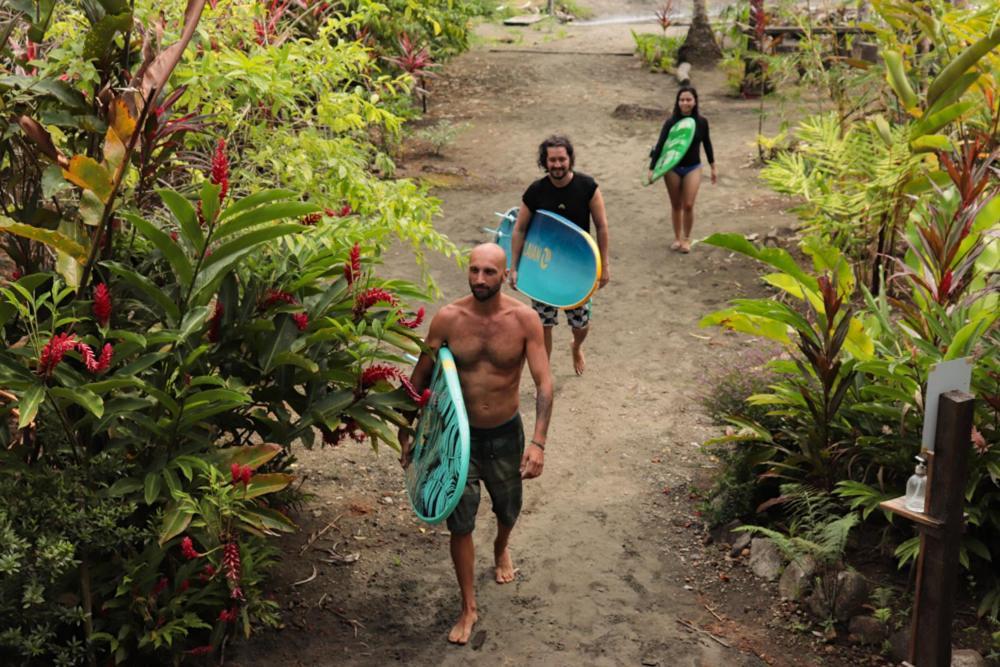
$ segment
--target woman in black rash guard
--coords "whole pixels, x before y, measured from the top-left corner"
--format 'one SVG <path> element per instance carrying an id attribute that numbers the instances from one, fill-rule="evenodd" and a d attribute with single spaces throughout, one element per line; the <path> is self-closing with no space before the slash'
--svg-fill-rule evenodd
<path id="1" fill-rule="evenodd" d="M 698 113 L 697 91 L 691 86 L 682 86 L 678 91 L 672 116 L 664 124 L 657 142 L 650 154 L 651 160 L 647 180 L 651 179 L 653 168 L 673 125 L 684 117 L 693 117 L 696 122 L 695 134 L 688 150 L 680 161 L 664 178 L 671 204 L 671 213 L 675 239 L 670 249 L 684 253 L 690 252 L 690 238 L 694 220 L 693 208 L 701 180 L 701 167 L 700 154 L 702 145 L 711 170 L 711 183 L 717 183 L 717 174 L 707 120 Z"/>

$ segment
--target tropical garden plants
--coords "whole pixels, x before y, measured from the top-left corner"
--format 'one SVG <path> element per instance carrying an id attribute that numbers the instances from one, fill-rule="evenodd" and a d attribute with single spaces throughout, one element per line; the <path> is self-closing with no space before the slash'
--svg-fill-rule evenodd
<path id="1" fill-rule="evenodd" d="M 383 74 L 375 52 L 393 45 L 370 38 L 377 26 L 405 23 L 411 34 L 434 35 L 428 43 L 460 49 L 470 12 L 430 4 L 387 18 L 385 6 L 362 2 L 333 18 L 322 5 L 185 2 L 157 4 L 104 1 L 76 3 L 10 2 L 0 17 L 0 92 L 5 113 L 0 138 L 0 265 L 8 272 L 0 281 L 0 451 L 2 512 L 0 516 L 0 662 L 15 664 L 94 664 L 175 663 L 202 655 L 223 656 L 230 641 L 278 621 L 277 605 L 267 596 L 267 570 L 276 560 L 272 537 L 295 529 L 294 447 L 365 442 L 396 447 L 395 426 L 428 396 L 417 396 L 398 366 L 421 346 L 413 330 L 424 318 L 405 304 L 429 298 L 425 288 L 376 276 L 382 244 L 396 236 L 419 250 L 456 251 L 430 224 L 437 204 L 415 183 L 384 179 L 392 170 L 388 151 L 411 107 L 409 75 Z"/>
<path id="2" fill-rule="evenodd" d="M 794 196 L 804 235 L 799 249 L 813 262 L 808 270 L 781 248 L 759 248 L 734 235 L 714 235 L 705 241 L 749 256 L 778 271 L 763 278 L 782 293 L 777 300 L 739 300 L 703 321 L 781 342 L 787 351 L 770 364 L 779 377 L 767 390 L 747 397 L 748 406 L 767 409 L 766 418 L 738 409 L 727 419 L 731 431 L 717 440 L 748 449 L 761 484 L 774 494 L 757 508 L 789 511 L 793 498 L 774 489 L 775 477 L 839 496 L 838 512 L 845 517 L 853 513 L 881 528 L 902 566 L 915 557 L 918 541 L 877 509 L 880 501 L 900 495 L 920 445 L 924 386 L 934 363 L 969 356 L 974 366 L 971 392 L 977 397 L 966 494 L 968 525 L 961 547 L 961 561 L 975 581 L 980 613 L 997 617 L 1000 601 L 994 563 L 1000 556 L 1000 433 L 997 429 L 997 325 L 1000 254 L 1000 181 L 997 177 L 997 77 L 1000 65 L 995 49 L 1000 38 L 988 12 L 940 3 L 915 4 L 888 1 L 875 3 L 879 21 L 870 26 L 881 46 L 882 64 L 862 66 L 865 85 L 876 87 L 860 97 L 860 106 L 809 116 L 793 128 L 794 145 L 769 162 L 761 175 L 774 190 Z M 840 109 L 831 88 L 831 105 Z"/>

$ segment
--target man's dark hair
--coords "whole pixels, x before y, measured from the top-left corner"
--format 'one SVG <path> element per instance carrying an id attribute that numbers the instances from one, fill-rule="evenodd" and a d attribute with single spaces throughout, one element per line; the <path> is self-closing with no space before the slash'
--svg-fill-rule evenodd
<path id="1" fill-rule="evenodd" d="M 568 137 L 561 135 L 551 135 L 542 142 L 539 146 L 538 165 L 544 170 L 547 166 L 547 150 L 551 147 L 562 147 L 566 150 L 570 163 L 571 170 L 574 165 L 574 151 L 573 146 Z"/>

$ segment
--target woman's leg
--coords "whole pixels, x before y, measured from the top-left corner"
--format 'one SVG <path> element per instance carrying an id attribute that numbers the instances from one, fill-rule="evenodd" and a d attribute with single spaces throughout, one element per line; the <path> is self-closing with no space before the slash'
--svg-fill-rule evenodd
<path id="1" fill-rule="evenodd" d="M 683 239 L 682 228 L 682 180 L 680 176 L 671 170 L 665 176 L 664 180 L 668 193 L 671 204 L 671 217 L 675 238 L 671 248 L 675 250 L 679 249 Z"/>
<path id="2" fill-rule="evenodd" d="M 682 252 L 688 252 L 690 249 L 690 239 L 694 221 L 694 215 L 693 211 L 696 197 L 700 185 L 702 168 L 698 168 L 693 170 L 684 176 L 681 185 L 682 213 L 683 227 L 683 239 L 681 248 Z"/>

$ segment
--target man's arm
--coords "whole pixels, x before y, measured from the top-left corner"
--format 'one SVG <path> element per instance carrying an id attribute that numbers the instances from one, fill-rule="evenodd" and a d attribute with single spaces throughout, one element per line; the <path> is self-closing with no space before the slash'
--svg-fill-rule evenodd
<path id="1" fill-rule="evenodd" d="M 521 318 L 526 331 L 526 358 L 536 389 L 536 416 L 533 434 L 530 442 L 525 449 L 520 468 L 522 479 L 529 479 L 541 475 L 544 463 L 544 451 L 547 439 L 547 432 L 552 413 L 553 395 L 553 387 L 548 355 L 545 349 L 543 331 L 540 319 L 532 311 L 526 311 Z"/>
<path id="2" fill-rule="evenodd" d="M 608 250 L 609 238 L 605 207 L 602 194 L 598 186 L 589 204 L 591 214 L 595 227 L 597 242 L 601 258 L 602 270 L 599 287 L 603 288 L 610 280 L 610 271 Z"/>
<path id="3" fill-rule="evenodd" d="M 508 280 L 511 287 L 516 289 L 517 277 L 517 268 L 523 247 L 526 234 L 531 214 L 530 210 L 526 204 L 522 202 L 512 231 L 510 271 Z"/>
<path id="4" fill-rule="evenodd" d="M 438 350 L 446 339 L 447 326 L 450 314 L 447 306 L 432 318 L 425 343 L 429 351 L 422 351 L 411 375 L 411 382 L 418 394 L 423 392 L 429 386 Z M 412 426 L 403 426 L 398 429 L 398 438 L 400 445 L 400 462 L 405 469 L 409 465 L 413 434 Z M 411 423 L 418 412 L 414 411 L 410 413 L 404 413 Z"/>

